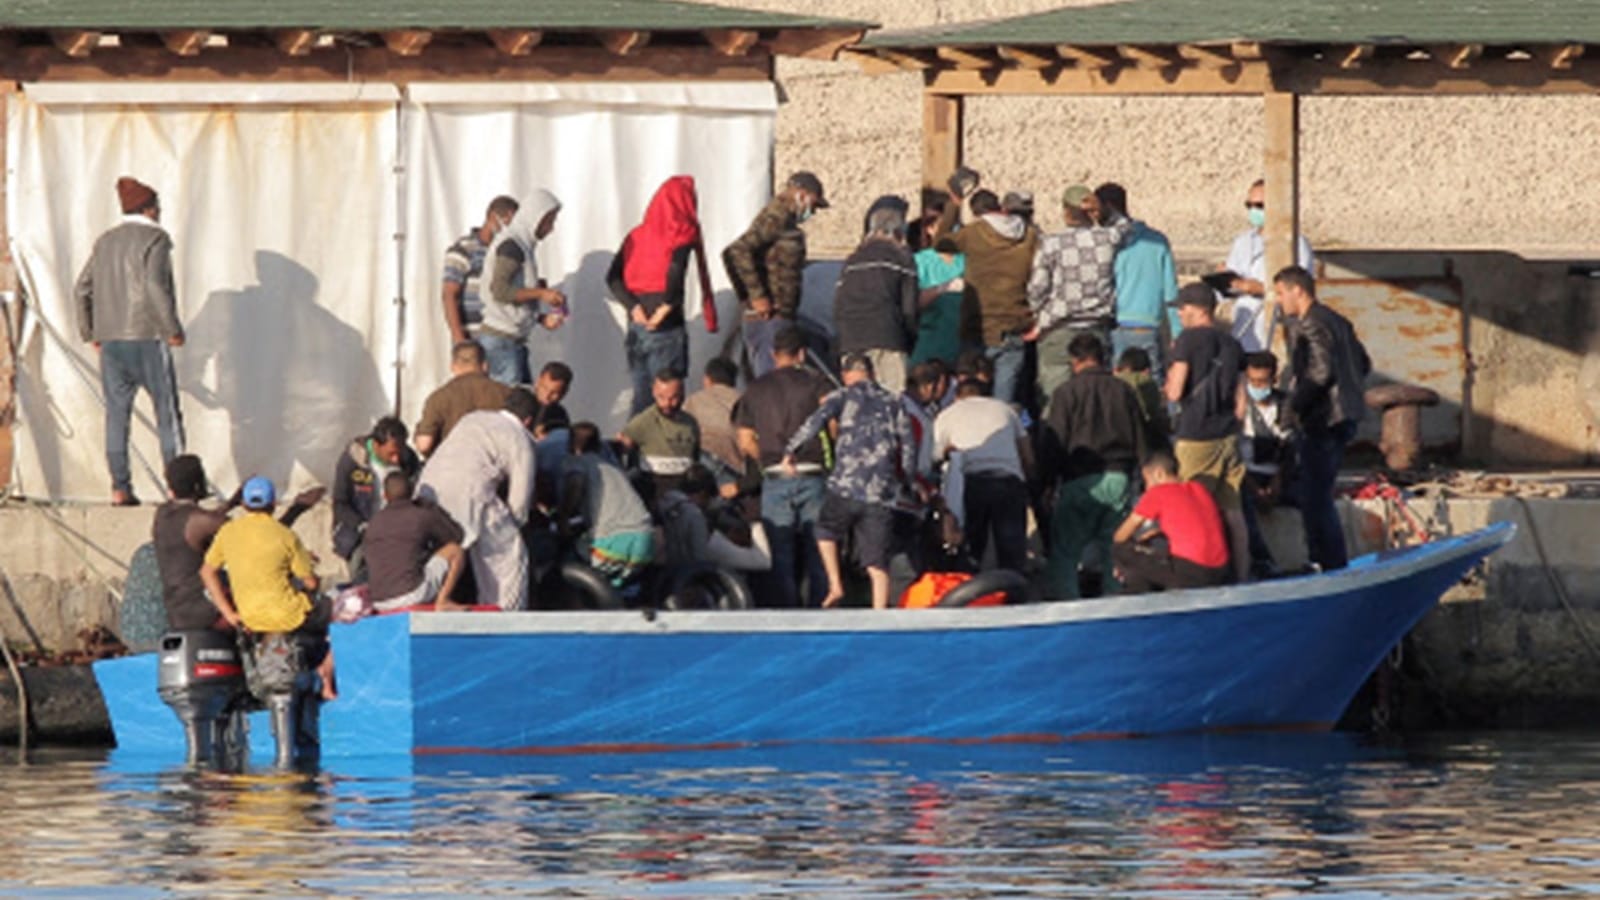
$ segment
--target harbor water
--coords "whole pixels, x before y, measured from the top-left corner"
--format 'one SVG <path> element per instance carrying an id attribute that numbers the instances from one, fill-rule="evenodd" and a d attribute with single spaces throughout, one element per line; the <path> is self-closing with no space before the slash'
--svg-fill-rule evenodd
<path id="1" fill-rule="evenodd" d="M 844 745 L 649 755 L 453 757 L 330 760 L 316 774 L 281 774 L 266 768 L 235 775 L 150 765 L 118 753 L 38 754 L 25 766 L 0 758 L 0 897 L 447 897 L 469 895 L 580 897 L 1292 897 L 1513 897 L 1600 894 L 1600 735 L 1508 732 L 1378 741 L 1341 734 L 1231 736 L 1004 746 Z"/>

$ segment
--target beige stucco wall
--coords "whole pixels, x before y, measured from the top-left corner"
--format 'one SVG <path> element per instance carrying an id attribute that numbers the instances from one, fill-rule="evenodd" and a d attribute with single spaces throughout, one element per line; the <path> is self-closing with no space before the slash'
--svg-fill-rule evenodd
<path id="1" fill-rule="evenodd" d="M 1466 413 L 1464 461 L 1501 466 L 1579 466 L 1592 464 L 1600 447 L 1600 315 L 1579 314 L 1597 287 L 1586 279 L 1567 276 L 1565 265 L 1536 266 L 1522 260 L 1600 260 L 1600 96 L 1349 97 L 1305 99 L 1301 105 L 1303 230 L 1335 271 L 1342 267 L 1337 250 L 1421 251 L 1391 275 L 1436 270 L 1440 251 L 1464 258 L 1458 272 L 1467 283 L 1472 409 Z M 1063 97 L 970 98 L 966 103 L 965 158 L 997 189 L 1027 188 L 1040 198 L 1047 227 L 1054 217 L 1046 200 L 1073 182 L 1119 181 L 1128 188 L 1134 214 L 1167 233 L 1187 269 L 1217 263 L 1244 224 L 1242 194 L 1262 170 L 1262 101 L 1256 98 Z M 915 199 L 920 184 L 921 78 L 915 74 L 865 76 L 854 63 L 779 60 L 781 96 L 776 154 L 778 178 L 800 167 L 817 171 L 837 206 L 808 225 L 814 258 L 842 257 L 858 239 L 862 212 L 876 195 L 893 192 Z M 1024 14 L 1084 0 L 740 0 L 746 6 L 877 21 L 892 29 Z M 1391 353 L 1398 343 L 1374 334 L 1374 343 Z"/>
<path id="2" fill-rule="evenodd" d="M 1328 248 L 1501 249 L 1540 259 L 1600 257 L 1600 154 L 1593 152 L 1600 127 L 1600 95 L 1579 97 L 1312 98 L 1302 102 L 1303 223 L 1314 244 Z M 1128 189 L 1135 213 L 1167 232 L 1182 256 L 1219 256 L 1243 225 L 1242 192 L 1260 172 L 1262 103 L 1252 98 L 1018 97 L 968 100 L 966 158 L 993 186 L 1032 188 L 1041 199 L 1076 181 L 1120 180 Z M 837 253 L 853 244 L 862 210 L 879 193 L 913 194 L 920 183 L 920 77 L 911 74 L 865 77 L 854 64 L 783 60 L 777 66 L 784 97 L 778 123 L 777 171 L 810 168 L 820 174 L 839 207 L 811 226 L 814 250 Z M 892 29 L 1022 14 L 1066 5 L 1068 0 L 741 0 L 743 6 L 877 21 Z"/>

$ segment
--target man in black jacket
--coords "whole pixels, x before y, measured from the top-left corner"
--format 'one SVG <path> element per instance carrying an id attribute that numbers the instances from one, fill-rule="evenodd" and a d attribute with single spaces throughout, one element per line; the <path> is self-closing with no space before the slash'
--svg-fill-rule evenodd
<path id="1" fill-rule="evenodd" d="M 834 323 L 840 354 L 863 353 L 872 361 L 878 383 L 895 394 L 905 390 L 908 355 L 916 334 L 919 305 L 918 275 L 915 261 L 905 242 L 907 204 L 902 198 L 880 197 L 867 217 L 867 235 L 842 268 L 834 298 Z"/>
<path id="2" fill-rule="evenodd" d="M 334 509 L 333 541 L 335 552 L 348 562 L 352 580 L 363 583 L 367 576 L 365 562 L 359 553 L 367 525 L 383 505 L 382 485 L 386 474 L 398 470 L 414 481 L 421 468 L 419 457 L 407 444 L 408 430 L 398 418 L 386 416 L 377 421 L 369 435 L 356 438 L 338 460 L 332 490 Z"/>
<path id="3" fill-rule="evenodd" d="M 1073 377 L 1058 387 L 1050 399 L 1040 458 L 1046 481 L 1058 481 L 1057 498 L 1051 524 L 1047 590 L 1054 599 L 1075 599 L 1079 596 L 1078 567 L 1087 546 L 1100 545 L 1102 561 L 1109 561 L 1113 533 L 1128 513 L 1132 474 L 1149 450 L 1145 422 L 1136 392 L 1104 367 L 1105 343 L 1094 333 L 1080 333 L 1066 346 Z"/>
<path id="4" fill-rule="evenodd" d="M 1334 501 L 1334 488 L 1345 450 L 1365 412 L 1363 385 L 1372 363 L 1348 319 L 1316 300 L 1314 280 L 1308 271 L 1295 265 L 1277 272 L 1273 284 L 1278 305 L 1288 318 L 1288 348 L 1290 363 L 1289 404 L 1300 426 L 1298 449 L 1302 490 L 1301 509 L 1310 559 L 1326 571 L 1344 568 L 1348 560 L 1342 527 Z"/>

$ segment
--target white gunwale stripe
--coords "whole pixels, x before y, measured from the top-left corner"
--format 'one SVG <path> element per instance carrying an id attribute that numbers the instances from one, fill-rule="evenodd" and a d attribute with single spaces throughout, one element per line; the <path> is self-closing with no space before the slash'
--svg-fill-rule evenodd
<path id="1" fill-rule="evenodd" d="M 815 633 L 977 630 L 1052 626 L 1065 623 L 1127 619 L 1299 601 L 1320 596 L 1357 591 L 1403 579 L 1453 560 L 1496 549 L 1511 540 L 1517 528 L 1513 523 L 1498 523 L 1476 533 L 1413 548 L 1395 559 L 1331 573 L 1237 587 L 1212 588 L 1077 601 L 998 607 L 875 611 L 870 609 L 647 612 L 637 610 L 610 612 L 426 613 L 411 616 L 411 633 L 418 636 L 523 635 L 554 634 Z"/>

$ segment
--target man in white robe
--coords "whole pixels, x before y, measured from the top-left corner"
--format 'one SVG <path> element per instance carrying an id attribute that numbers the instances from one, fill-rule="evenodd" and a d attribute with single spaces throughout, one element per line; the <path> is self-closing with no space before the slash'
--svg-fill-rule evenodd
<path id="1" fill-rule="evenodd" d="M 418 498 L 437 504 L 460 525 L 464 533 L 461 545 L 469 552 L 480 603 L 498 605 L 502 610 L 520 610 L 528 607 L 529 554 L 521 533 L 530 513 L 534 497 L 535 455 L 531 430 L 539 408 L 536 400 L 524 388 L 511 391 L 502 410 L 472 412 L 460 419 L 423 468 L 417 491 Z"/>

